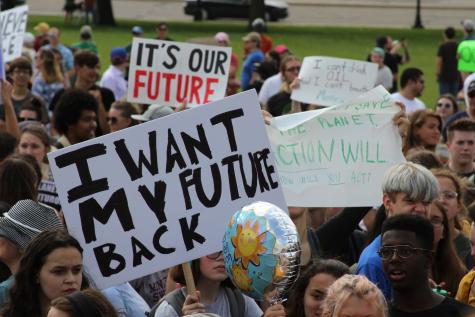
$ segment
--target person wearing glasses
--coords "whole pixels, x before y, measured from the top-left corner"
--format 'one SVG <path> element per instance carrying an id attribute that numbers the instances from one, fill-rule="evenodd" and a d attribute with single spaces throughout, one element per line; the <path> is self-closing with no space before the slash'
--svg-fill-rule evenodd
<path id="1" fill-rule="evenodd" d="M 426 108 L 425 104 L 419 99 L 416 97 L 420 97 L 425 87 L 425 83 L 422 70 L 415 68 L 406 68 L 403 72 L 400 78 L 400 85 L 401 87 L 399 91 L 391 95 L 395 101 L 401 102 L 405 105 L 406 109 L 406 113 L 410 113 L 418 110 Z"/>
<path id="2" fill-rule="evenodd" d="M 107 117 L 107 121 L 109 125 L 110 132 L 113 132 L 127 128 L 134 125 L 138 124 L 138 121 L 134 120 L 131 116 L 138 114 L 137 110 L 131 103 L 123 101 L 115 101 L 112 105 Z"/>
<path id="3" fill-rule="evenodd" d="M 268 110 L 273 116 L 279 116 L 291 112 L 292 108 L 292 101 L 290 97 L 293 88 L 294 88 L 293 84 L 297 79 L 300 71 L 301 65 L 300 59 L 291 55 L 284 58 L 281 62 L 280 67 L 281 83 L 278 92 L 268 98 L 266 106 L 265 106 Z"/>
<path id="4" fill-rule="evenodd" d="M 427 169 L 421 165 L 410 162 L 405 162 L 393 166 L 384 174 L 382 182 L 383 202 L 383 206 L 378 210 L 373 228 L 369 234 L 368 245 L 362 252 L 357 266 L 356 273 L 365 276 L 379 287 L 389 301 L 392 297 L 392 292 L 389 280 L 383 269 L 383 264 L 377 252 L 381 245 L 381 229 L 383 222 L 392 217 L 401 214 L 414 214 L 426 218 L 428 218 L 432 202 L 438 197 L 439 188 L 437 180 L 433 174 Z"/>
<path id="5" fill-rule="evenodd" d="M 300 59 L 293 55 L 289 55 L 282 60 L 280 64 L 280 72 L 268 78 L 264 81 L 259 94 L 259 101 L 265 110 L 267 107 L 267 103 L 270 98 L 281 91 L 283 84 L 289 80 L 288 84 L 292 83 L 292 82 L 298 75 L 301 65 Z"/>
<path id="6" fill-rule="evenodd" d="M 235 288 L 227 276 L 225 268 L 223 254 L 219 251 L 192 261 L 191 267 L 196 288 L 196 294 L 188 294 L 186 288 L 179 288 L 167 294 L 150 313 L 150 317 L 173 317 L 204 313 L 209 313 L 216 314 L 220 316 L 243 317 L 261 317 L 263 313 L 254 300 L 248 297 Z M 186 285 L 183 271 L 181 266 L 176 266 L 170 269 L 169 276 L 175 281 L 182 285 Z"/>
<path id="7" fill-rule="evenodd" d="M 434 234 L 434 260 L 431 273 L 431 282 L 433 283 L 433 287 L 441 291 L 446 291 L 449 296 L 454 297 L 457 292 L 460 281 L 467 272 L 467 269 L 457 254 L 453 240 L 452 232 L 449 229 L 448 212 L 440 200 L 435 200 L 430 211 L 429 219 L 433 226 Z"/>
<path id="8" fill-rule="evenodd" d="M 426 218 L 414 215 L 404 214 L 389 218 L 384 224 L 382 230 L 381 246 L 378 251 L 381 260 L 394 294 L 389 306 L 390 316 L 395 317 L 418 316 L 437 316 L 458 317 L 471 315 L 475 312 L 473 308 L 450 297 L 446 297 L 433 290 L 428 282 L 430 275 L 430 270 L 434 261 L 433 245 L 434 241 L 434 231 L 432 223 Z"/>
<path id="9" fill-rule="evenodd" d="M 470 222 L 466 220 L 467 216 L 466 217 L 467 212 L 462 200 L 463 186 L 461 181 L 454 172 L 446 169 L 437 169 L 432 171 L 439 184 L 439 200 L 447 210 L 448 222 L 449 225 L 448 229 L 450 232 L 458 255 L 466 267 L 469 271 L 474 265 L 474 261 L 470 253 L 471 251 L 471 246 L 470 241 L 467 237 L 470 232 Z"/>
<path id="10" fill-rule="evenodd" d="M 445 125 L 449 117 L 459 111 L 458 105 L 454 95 L 448 93 L 440 96 L 436 104 L 436 110 L 435 108 L 436 113 L 440 115 L 442 119 L 444 125 Z"/>

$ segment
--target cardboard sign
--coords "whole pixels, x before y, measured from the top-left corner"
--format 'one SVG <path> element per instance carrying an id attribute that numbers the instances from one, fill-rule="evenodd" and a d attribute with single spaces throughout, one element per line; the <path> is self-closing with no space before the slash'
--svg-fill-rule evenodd
<path id="1" fill-rule="evenodd" d="M 292 92 L 291 99 L 306 103 L 324 106 L 331 106 L 345 102 L 362 94 L 372 89 L 375 85 L 377 74 L 377 64 L 361 61 L 328 57 L 314 56 L 304 58 L 299 76 L 300 82 L 300 87 Z"/>
<path id="2" fill-rule="evenodd" d="M 286 210 L 286 204 L 278 180 L 256 93 L 249 91 L 210 104 L 206 106 L 184 111 L 62 149 L 48 155 L 69 232 L 79 241 L 84 249 L 84 265 L 98 287 L 103 288 L 136 278 L 221 250 L 225 228 L 234 213 L 253 201 L 268 201 Z"/>
<path id="3" fill-rule="evenodd" d="M 381 85 L 369 92 L 344 104 L 318 110 L 279 117 L 275 118 L 272 126 L 267 127 L 282 187 L 289 206 L 318 207 L 369 206 L 380 205 L 382 196 L 381 182 L 384 172 L 391 166 L 405 160 L 401 150 L 401 138 L 391 119 L 400 110 L 393 102 L 389 94 Z"/>
<path id="4" fill-rule="evenodd" d="M 6 11 L 0 12 L 0 35 L 2 40 L 3 62 L 8 62 L 22 55 L 21 54 L 23 43 L 23 39 L 26 28 L 28 13 L 28 5 L 23 5 Z"/>
<path id="5" fill-rule="evenodd" d="M 156 104 L 174 106 L 187 100 L 190 107 L 203 104 L 222 99 L 225 95 L 230 65 L 231 48 L 155 40 L 138 38 L 134 38 L 131 52 L 128 91 L 127 97 L 128 101 L 149 104 Z"/>
<path id="6" fill-rule="evenodd" d="M 457 53 L 459 57 L 458 62 L 458 70 L 462 72 L 471 72 L 475 71 L 475 40 L 466 40 L 461 42 L 460 42 L 457 49 Z"/>

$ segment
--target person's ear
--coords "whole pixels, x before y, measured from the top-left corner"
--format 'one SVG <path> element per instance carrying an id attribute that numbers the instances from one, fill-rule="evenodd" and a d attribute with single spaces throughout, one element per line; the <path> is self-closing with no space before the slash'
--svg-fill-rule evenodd
<path id="1" fill-rule="evenodd" d="M 386 216 L 389 216 L 389 211 L 391 208 L 392 201 L 388 193 L 384 193 L 383 196 L 383 203 L 385 210 Z"/>

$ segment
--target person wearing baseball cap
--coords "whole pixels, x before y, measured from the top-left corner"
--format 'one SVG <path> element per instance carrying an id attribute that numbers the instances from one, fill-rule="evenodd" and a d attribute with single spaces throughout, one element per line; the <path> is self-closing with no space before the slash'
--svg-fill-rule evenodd
<path id="1" fill-rule="evenodd" d="M 8 293 L 14 281 L 14 276 L 17 272 L 22 254 L 28 245 L 39 233 L 49 230 L 56 230 L 65 229 L 56 213 L 53 209 L 46 206 L 30 200 L 20 200 L 7 212 L 0 219 L 0 260 L 7 265 L 12 274 L 9 278 L 0 284 L 0 307 L 4 306 L 8 299 Z"/>
<path id="2" fill-rule="evenodd" d="M 45 22 L 39 22 L 34 28 L 34 32 L 35 30 L 36 34 L 33 47 L 37 52 L 43 45 L 48 44 L 48 38 L 47 34 L 50 28 L 49 24 Z"/>
<path id="3" fill-rule="evenodd" d="M 98 54 L 98 49 L 96 45 L 92 40 L 92 28 L 88 25 L 83 25 L 80 30 L 79 35 L 80 33 L 80 41 L 72 45 L 72 48 L 76 50 L 88 50 L 96 54 Z"/>
<path id="4" fill-rule="evenodd" d="M 474 21 L 470 19 L 465 19 L 461 21 L 461 25 L 463 26 L 464 34 L 464 39 L 462 40 L 475 40 L 475 36 L 473 35 L 474 27 Z"/>
<path id="5" fill-rule="evenodd" d="M 171 108 L 172 107 L 155 104 L 156 105 L 150 105 L 146 111 L 142 114 L 137 114 L 131 115 L 131 118 L 138 121 L 145 122 L 159 118 L 175 113 L 175 111 Z"/>
<path id="6" fill-rule="evenodd" d="M 391 71 L 388 66 L 385 65 L 384 62 L 385 53 L 384 48 L 376 47 L 372 49 L 370 56 L 370 61 L 378 65 L 377 80 L 376 78 L 375 86 L 382 85 L 385 89 L 390 90 L 393 85 L 393 76 Z"/>
<path id="7" fill-rule="evenodd" d="M 114 94 L 115 100 L 119 100 L 126 96 L 127 92 L 127 82 L 125 79 L 125 71 L 128 65 L 127 57 L 128 55 L 125 48 L 121 47 L 116 47 L 111 50 L 110 56 L 110 60 L 111 64 L 108 69 L 104 73 L 100 82 L 100 86 L 110 89 Z"/>
<path id="8" fill-rule="evenodd" d="M 157 39 L 160 40 L 173 41 L 173 39 L 168 36 L 169 32 L 169 28 L 167 23 L 165 22 L 161 22 L 156 26 L 155 30 L 157 35 Z"/>
<path id="9" fill-rule="evenodd" d="M 260 48 L 261 40 L 259 33 L 255 32 L 251 32 L 242 38 L 244 42 L 244 49 L 247 54 L 243 66 L 241 73 L 241 88 L 243 91 L 249 89 L 251 83 L 252 75 L 255 70 L 255 64 L 261 64 L 264 60 L 264 54 Z"/>

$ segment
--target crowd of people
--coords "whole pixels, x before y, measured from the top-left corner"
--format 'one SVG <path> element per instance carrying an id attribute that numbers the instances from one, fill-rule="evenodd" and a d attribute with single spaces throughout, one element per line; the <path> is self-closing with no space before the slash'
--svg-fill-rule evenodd
<path id="1" fill-rule="evenodd" d="M 457 46 L 454 28 L 447 28 L 437 54 L 437 77 L 440 95 L 433 111 L 419 99 L 425 87 L 423 71 L 411 64 L 407 40 L 394 41 L 387 35 L 378 37 L 366 60 L 378 65 L 377 85 L 383 85 L 402 109 L 393 119 L 403 141 L 401 150 L 408 161 L 393 166 L 385 174 L 381 188 L 367 188 L 382 193 L 381 206 L 329 208 L 289 206 L 289 216 L 296 225 L 301 241 L 301 273 L 284 303 L 257 302 L 236 289 L 226 274 L 222 252 L 216 252 L 192 261 L 191 266 L 197 292 L 187 293 L 183 269 L 179 266 L 98 291 L 83 270 L 81 245 L 67 232 L 54 180 L 48 162 L 47 153 L 186 109 L 186 103 L 173 108 L 168 106 L 132 104 L 126 100 L 128 63 L 131 46 L 112 48 L 109 61 L 99 61 L 99 47 L 92 41 L 92 27 L 85 25 L 79 31 L 80 42 L 62 44 L 60 30 L 43 22 L 35 26 L 36 36 L 26 36 L 23 55 L 5 65 L 7 79 L 1 84 L 0 129 L 0 238 L 0 316 L 11 317 L 148 316 L 165 317 L 207 314 L 225 317 L 264 317 L 451 316 L 475 316 L 475 186 L 475 74 L 459 73 L 456 68 Z M 291 100 L 292 89 L 298 89 L 301 60 L 284 44 L 275 45 L 267 34 L 264 20 L 258 19 L 252 23 L 253 31 L 242 37 L 244 45 L 243 60 L 232 54 L 226 95 L 249 89 L 257 89 L 264 118 L 320 108 L 317 104 L 302 104 Z M 159 23 L 156 28 L 157 39 L 172 41 L 167 23 Z M 230 36 L 223 31 L 212 36 L 215 45 L 230 46 Z M 473 39 L 474 21 L 463 20 L 465 39 Z M 132 30 L 132 36 L 143 37 L 144 29 L 136 25 Z M 100 74 L 100 63 L 109 65 L 104 74 Z M 400 73 L 399 66 L 408 63 L 408 67 Z"/>

